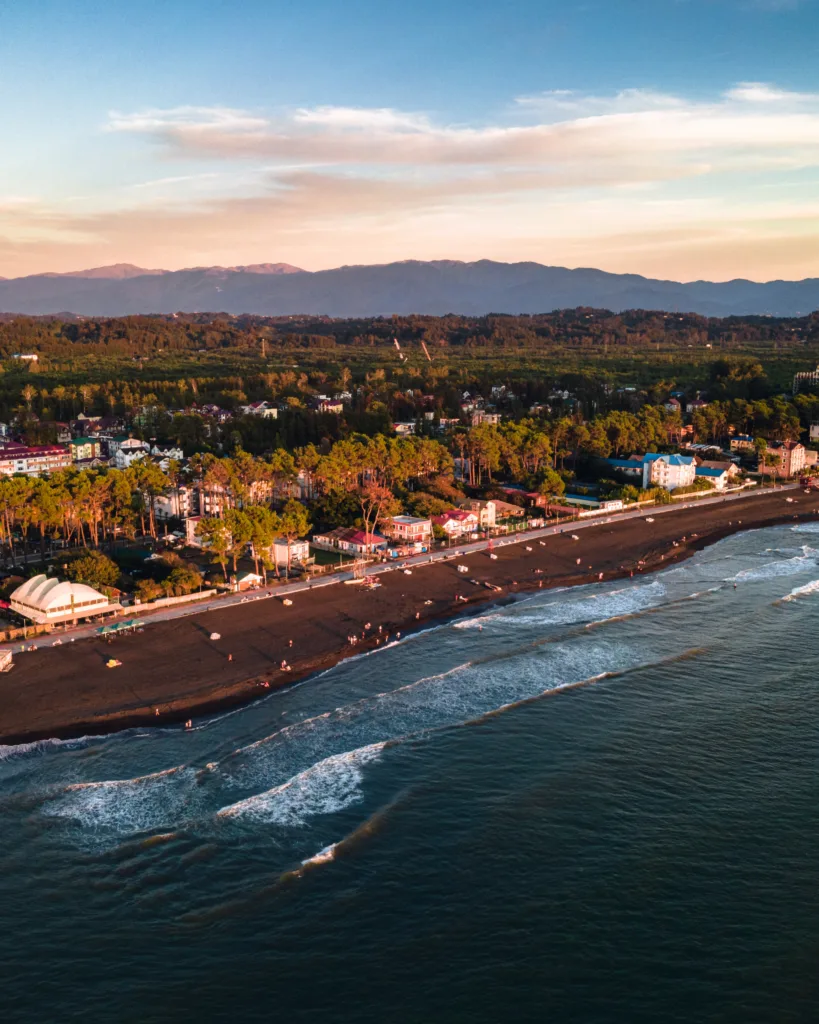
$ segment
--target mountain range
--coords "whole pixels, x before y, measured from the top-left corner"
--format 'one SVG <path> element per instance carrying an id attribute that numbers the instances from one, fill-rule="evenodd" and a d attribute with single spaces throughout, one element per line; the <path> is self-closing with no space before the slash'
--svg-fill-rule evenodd
<path id="1" fill-rule="evenodd" d="M 361 265 L 311 272 L 280 262 L 230 267 L 197 267 L 174 271 L 147 269 L 125 264 L 60 274 L 52 273 L 0 280 L 0 311 L 32 315 L 68 312 L 83 316 L 104 316 L 183 312 L 221 312 L 230 314 L 289 315 L 307 314 L 340 317 L 364 317 L 395 314 L 428 314 L 545 313 L 557 309 L 583 306 L 620 311 L 632 309 L 675 311 L 713 316 L 744 315 L 796 316 L 819 309 L 819 278 L 759 283 L 741 279 L 724 282 L 699 281 L 684 283 L 595 270 L 552 267 L 532 262 L 506 263 L 484 260 L 473 262 L 411 260 L 378 265 Z"/>

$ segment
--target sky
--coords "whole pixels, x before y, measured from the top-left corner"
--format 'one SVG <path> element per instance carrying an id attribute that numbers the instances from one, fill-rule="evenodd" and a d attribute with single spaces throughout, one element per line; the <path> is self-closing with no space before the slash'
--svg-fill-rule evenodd
<path id="1" fill-rule="evenodd" d="M 683 280 L 819 278 L 819 0 L 262 0 L 4 0 L 0 5 L 0 277 L 68 271 L 123 262 L 158 268 L 286 262 L 309 270 L 406 259 L 525 260 Z"/>

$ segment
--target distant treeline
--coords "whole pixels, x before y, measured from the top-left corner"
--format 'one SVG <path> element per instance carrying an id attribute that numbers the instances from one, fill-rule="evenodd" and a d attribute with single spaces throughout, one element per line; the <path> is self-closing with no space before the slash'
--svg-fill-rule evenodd
<path id="1" fill-rule="evenodd" d="M 819 313 L 797 318 L 733 317 L 718 319 L 689 314 L 636 311 L 616 315 L 607 311 L 581 308 L 540 315 L 468 317 L 454 316 L 421 316 L 344 320 L 320 317 L 290 318 L 204 314 L 179 314 L 175 316 L 138 316 L 92 320 L 20 317 L 0 323 L 0 359 L 25 350 L 63 360 L 84 351 L 100 351 L 111 355 L 149 357 L 161 351 L 190 352 L 225 350 L 274 351 L 278 349 L 332 350 L 336 348 L 368 349 L 399 345 L 418 347 L 423 341 L 431 351 L 453 349 L 502 351 L 585 350 L 602 353 L 612 350 L 713 347 L 738 350 L 762 348 L 785 349 L 819 343 Z"/>

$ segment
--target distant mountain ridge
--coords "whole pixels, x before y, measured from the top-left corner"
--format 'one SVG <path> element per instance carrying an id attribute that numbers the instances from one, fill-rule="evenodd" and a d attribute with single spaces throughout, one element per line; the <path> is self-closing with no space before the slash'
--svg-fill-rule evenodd
<path id="1" fill-rule="evenodd" d="M 147 270 L 127 263 L 64 274 L 43 274 L 0 281 L 0 311 L 24 314 L 51 314 L 67 310 L 82 316 L 116 316 L 136 314 L 213 311 L 232 314 L 289 315 L 307 314 L 340 317 L 422 314 L 546 313 L 556 309 L 586 306 L 613 310 L 646 309 L 698 313 L 711 316 L 744 315 L 797 316 L 819 309 L 819 278 L 759 283 L 740 279 L 727 282 L 678 282 L 652 279 L 634 274 L 614 274 L 598 270 L 552 267 L 532 262 L 506 263 L 484 260 L 474 262 L 410 260 L 378 265 L 346 266 L 312 273 L 280 262 L 231 267 L 195 267 L 177 271 Z"/>

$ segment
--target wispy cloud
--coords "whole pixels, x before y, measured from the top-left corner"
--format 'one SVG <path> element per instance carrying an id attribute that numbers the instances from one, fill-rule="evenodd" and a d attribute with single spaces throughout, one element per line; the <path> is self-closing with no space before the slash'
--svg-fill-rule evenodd
<path id="1" fill-rule="evenodd" d="M 679 97 L 646 90 L 625 90 L 611 97 L 585 96 L 562 91 L 518 98 L 514 107 L 525 115 L 527 123 L 456 125 L 438 123 L 424 115 L 385 108 L 364 109 L 322 106 L 272 118 L 224 108 L 188 107 L 114 115 L 109 123 L 110 130 L 147 134 L 165 147 L 167 154 L 212 159 L 276 160 L 284 164 L 305 162 L 321 166 L 360 165 L 371 173 L 392 168 L 413 168 L 416 173 L 457 168 L 533 167 L 542 168 L 546 185 L 551 168 L 573 166 L 580 179 L 599 176 L 593 165 L 604 162 L 610 167 L 621 167 L 626 179 L 639 168 L 638 180 L 645 180 L 645 167 L 655 167 L 659 179 L 667 179 L 670 164 L 683 176 L 715 170 L 740 152 L 756 159 L 774 155 L 796 166 L 819 161 L 819 94 L 788 92 L 765 83 L 740 83 L 713 102 L 691 102 Z"/>
<path id="2" fill-rule="evenodd" d="M 224 107 L 185 106 L 110 114 L 105 130 L 157 145 L 170 173 L 146 179 L 92 204 L 0 200 L 0 275 L 126 260 L 152 265 L 233 264 L 283 259 L 309 268 L 407 257 L 528 258 L 674 276 L 803 276 L 813 271 L 819 233 L 819 208 L 809 187 L 777 193 L 770 184 L 819 166 L 819 94 L 789 91 L 765 82 L 742 82 L 706 103 L 649 89 L 627 89 L 608 97 L 561 91 L 517 98 L 502 119 L 470 124 L 449 124 L 428 113 L 380 107 L 315 106 L 275 114 Z"/>

